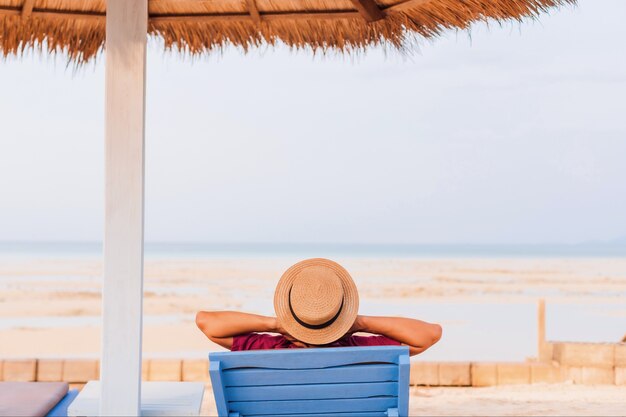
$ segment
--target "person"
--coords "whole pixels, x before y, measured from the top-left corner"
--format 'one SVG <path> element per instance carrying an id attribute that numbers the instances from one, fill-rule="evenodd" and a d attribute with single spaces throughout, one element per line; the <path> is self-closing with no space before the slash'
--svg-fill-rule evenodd
<path id="1" fill-rule="evenodd" d="M 366 316 L 358 314 L 359 299 L 356 287 L 348 272 L 340 265 L 327 259 L 316 258 L 299 262 L 288 269 L 279 280 L 274 296 L 275 317 L 232 311 L 199 311 L 196 316 L 196 325 L 212 342 L 233 351 L 267 349 L 392 345 L 407 345 L 411 356 L 425 351 L 439 341 L 442 335 L 441 325 L 410 318 Z M 357 335 L 353 333 L 368 333 L 372 335 Z"/>

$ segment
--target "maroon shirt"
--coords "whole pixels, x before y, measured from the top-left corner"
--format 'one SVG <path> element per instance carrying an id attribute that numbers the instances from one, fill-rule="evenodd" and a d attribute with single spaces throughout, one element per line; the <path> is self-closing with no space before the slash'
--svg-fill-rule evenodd
<path id="1" fill-rule="evenodd" d="M 253 350 L 280 349 L 299 348 L 281 335 L 274 335 L 259 333 L 251 333 L 234 337 L 231 350 L 234 351 Z M 400 343 L 384 336 L 358 336 L 353 335 L 345 337 L 323 347 L 344 347 L 367 346 L 400 345 Z"/>

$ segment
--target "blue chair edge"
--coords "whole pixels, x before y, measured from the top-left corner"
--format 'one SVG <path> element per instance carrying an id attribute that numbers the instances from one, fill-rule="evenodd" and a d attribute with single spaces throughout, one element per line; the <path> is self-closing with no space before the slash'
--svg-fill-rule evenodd
<path id="1" fill-rule="evenodd" d="M 310 352 L 323 352 L 327 353 L 342 352 L 353 349 L 363 350 L 384 351 L 392 351 L 397 350 L 400 355 L 405 353 L 408 355 L 409 350 L 407 346 L 385 345 L 387 346 L 368 346 L 354 347 L 318 348 L 296 349 L 276 349 L 258 350 L 236 351 L 231 351 L 209 352 L 209 360 L 219 360 L 222 356 L 239 355 L 273 355 L 279 352 L 283 354 L 291 354 L 302 353 L 303 351 Z"/>
<path id="2" fill-rule="evenodd" d="M 79 392 L 76 388 L 68 391 L 66 395 L 49 411 L 46 417 L 66 417 L 67 415 L 69 405 L 72 403 L 77 396 Z"/>

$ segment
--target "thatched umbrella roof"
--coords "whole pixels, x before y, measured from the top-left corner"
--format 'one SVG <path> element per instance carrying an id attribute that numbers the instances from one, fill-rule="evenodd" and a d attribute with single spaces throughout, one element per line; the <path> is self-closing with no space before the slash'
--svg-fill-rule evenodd
<path id="1" fill-rule="evenodd" d="M 310 47 L 314 49 L 334 49 L 345 51 L 364 49 L 369 46 L 386 43 L 400 49 L 407 49 L 415 37 L 433 37 L 450 28 L 467 29 L 472 22 L 490 20 L 501 21 L 536 17 L 543 11 L 568 3 L 573 4 L 577 0 L 149 0 L 149 34 L 163 39 L 166 48 L 175 48 L 194 54 L 207 52 L 229 44 L 247 49 L 254 46 L 282 42 L 292 47 Z M 54 51 L 63 50 L 75 61 L 84 62 L 97 54 L 104 46 L 106 0 L 0 0 L 0 49 L 4 55 L 20 53 L 32 47 Z"/>

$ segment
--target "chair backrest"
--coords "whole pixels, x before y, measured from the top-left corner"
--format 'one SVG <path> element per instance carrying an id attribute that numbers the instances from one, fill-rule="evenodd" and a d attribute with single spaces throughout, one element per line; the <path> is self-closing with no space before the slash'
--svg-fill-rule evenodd
<path id="1" fill-rule="evenodd" d="M 329 416 L 407 416 L 409 393 L 409 353 L 407 347 L 393 346 L 367 347 L 265 350 L 210 353 L 210 374 L 219 417 L 231 416 L 266 415 L 276 416 L 297 414 L 301 417 L 310 415 Z"/>

